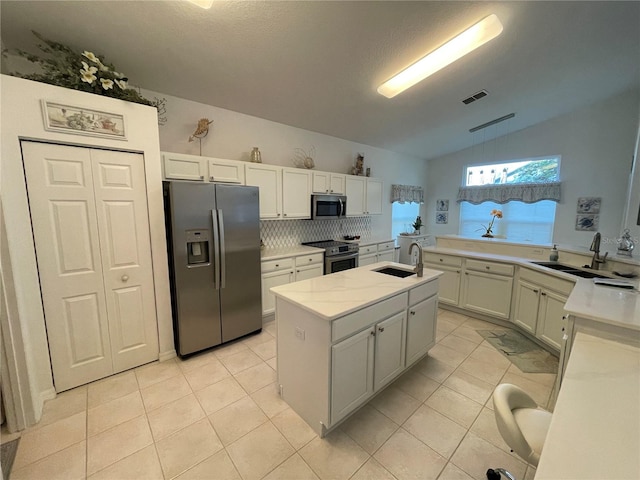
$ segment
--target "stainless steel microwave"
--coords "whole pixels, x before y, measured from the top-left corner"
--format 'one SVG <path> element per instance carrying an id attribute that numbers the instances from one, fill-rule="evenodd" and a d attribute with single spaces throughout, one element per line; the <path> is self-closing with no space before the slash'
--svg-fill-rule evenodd
<path id="1" fill-rule="evenodd" d="M 347 196 L 331 195 L 311 195 L 311 215 L 312 219 L 328 219 L 345 218 L 346 214 Z"/>

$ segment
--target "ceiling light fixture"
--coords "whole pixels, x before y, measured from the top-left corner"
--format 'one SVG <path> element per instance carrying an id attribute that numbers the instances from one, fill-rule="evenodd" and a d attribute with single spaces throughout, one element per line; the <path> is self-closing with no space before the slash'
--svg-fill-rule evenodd
<path id="1" fill-rule="evenodd" d="M 214 1 L 215 0 L 187 0 L 187 1 L 196 5 L 204 9 L 209 9 L 211 8 Z"/>
<path id="2" fill-rule="evenodd" d="M 496 14 L 491 14 L 404 70 L 378 87 L 377 91 L 388 98 L 392 98 L 407 89 L 496 37 L 502 32 L 503 27 Z"/>

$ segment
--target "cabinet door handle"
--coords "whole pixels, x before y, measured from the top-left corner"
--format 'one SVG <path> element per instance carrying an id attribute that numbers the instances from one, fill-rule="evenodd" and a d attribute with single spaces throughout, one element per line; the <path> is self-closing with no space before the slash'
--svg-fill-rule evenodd
<path id="1" fill-rule="evenodd" d="M 283 216 L 287 216 L 286 212 L 284 215 L 283 213 Z"/>
<path id="2" fill-rule="evenodd" d="M 297 273 L 300 273 L 300 270 L 296 270 Z"/>
<path id="3" fill-rule="evenodd" d="M 561 331 L 564 332 L 565 331 L 565 327 L 562 327 Z"/>
<path id="4" fill-rule="evenodd" d="M 490 268 L 490 266 L 485 266 L 485 267 L 488 271 Z"/>
<path id="5" fill-rule="evenodd" d="M 532 291 L 537 294 L 538 292 L 539 294 L 539 290 L 535 289 Z"/>
<path id="6" fill-rule="evenodd" d="M 456 273 L 458 273 L 458 274 L 462 272 L 459 270 L 457 270 Z"/>
<path id="7" fill-rule="evenodd" d="M 210 176 L 210 181 L 214 181 L 214 176 Z"/>
<path id="8" fill-rule="evenodd" d="M 467 272 L 465 272 L 465 275 L 469 275 L 469 273 Z"/>
<path id="9" fill-rule="evenodd" d="M 373 330 L 369 333 L 373 336 L 375 336 L 376 335 L 375 330 Z"/>
<path id="10" fill-rule="evenodd" d="M 200 180 L 204 180 L 204 175 L 201 175 L 200 178 Z"/>
<path id="11" fill-rule="evenodd" d="M 384 327 L 379 327 L 378 330 L 380 332 L 384 332 Z"/>
<path id="12" fill-rule="evenodd" d="M 410 313 L 411 315 L 415 315 L 417 313 L 415 311 L 411 310 Z"/>
<path id="13" fill-rule="evenodd" d="M 309 258 L 311 259 L 308 259 L 309 263 L 310 262 L 314 259 Z"/>
<path id="14" fill-rule="evenodd" d="M 129 276 L 125 274 L 126 275 L 122 275 L 121 279 L 123 282 L 127 282 L 129 280 Z"/>
<path id="15" fill-rule="evenodd" d="M 279 264 L 275 264 L 275 267 L 279 267 Z"/>
<path id="16" fill-rule="evenodd" d="M 543 296 L 544 296 L 548 295 L 544 292 L 541 292 L 542 297 Z"/>
<path id="17" fill-rule="evenodd" d="M 443 259 L 441 258 L 438 260 L 441 262 L 443 262 Z"/>

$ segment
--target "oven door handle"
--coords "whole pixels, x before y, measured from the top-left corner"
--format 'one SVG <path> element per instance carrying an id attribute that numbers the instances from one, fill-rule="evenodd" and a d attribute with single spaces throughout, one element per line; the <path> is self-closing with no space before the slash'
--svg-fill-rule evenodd
<path id="1" fill-rule="evenodd" d="M 339 217 L 340 217 L 344 216 L 346 212 L 344 210 L 344 204 L 341 198 L 338 198 L 340 205 L 340 212 Z"/>

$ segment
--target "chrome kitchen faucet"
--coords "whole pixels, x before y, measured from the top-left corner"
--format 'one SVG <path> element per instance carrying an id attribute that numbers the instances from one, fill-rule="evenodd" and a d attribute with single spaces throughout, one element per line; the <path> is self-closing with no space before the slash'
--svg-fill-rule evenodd
<path id="1" fill-rule="evenodd" d="M 414 270 L 419 278 L 423 276 L 423 251 L 421 245 L 416 242 L 412 242 L 409 247 L 409 256 L 411 256 L 412 252 L 414 246 L 418 248 L 418 261 Z"/>

